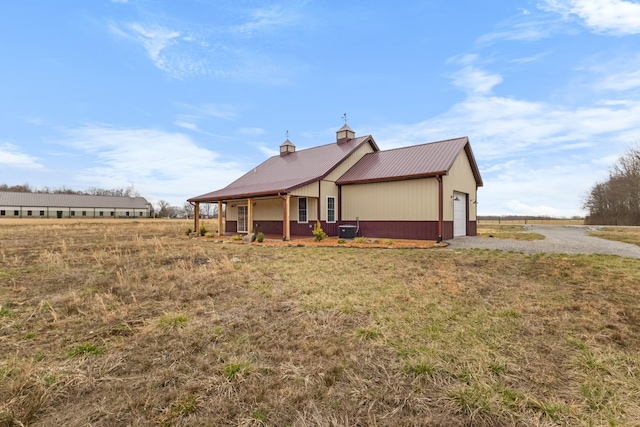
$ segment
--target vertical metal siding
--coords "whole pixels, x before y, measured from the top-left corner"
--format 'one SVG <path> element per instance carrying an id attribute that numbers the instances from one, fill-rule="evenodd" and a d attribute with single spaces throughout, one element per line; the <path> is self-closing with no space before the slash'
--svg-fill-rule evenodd
<path id="1" fill-rule="evenodd" d="M 453 194 L 454 191 L 465 193 L 469 195 L 469 221 L 475 221 L 477 216 L 477 206 L 473 201 L 477 201 L 477 195 L 476 182 L 471 168 L 470 163 L 465 151 L 463 150 L 459 154 L 449 172 L 444 178 L 443 186 L 444 196 L 444 221 L 452 221 L 454 213 Z"/>
<path id="2" fill-rule="evenodd" d="M 342 193 L 343 214 L 341 218 L 345 221 L 353 221 L 357 217 L 364 221 L 380 221 L 385 220 L 408 221 L 438 220 L 438 188 L 436 178 L 423 178 L 421 179 L 349 185 L 343 186 Z"/>

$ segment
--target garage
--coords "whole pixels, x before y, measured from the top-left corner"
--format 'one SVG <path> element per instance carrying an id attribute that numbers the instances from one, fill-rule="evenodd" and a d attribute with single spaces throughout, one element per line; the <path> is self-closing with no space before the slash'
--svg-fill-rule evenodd
<path id="1" fill-rule="evenodd" d="M 454 237 L 465 236 L 467 235 L 467 205 L 466 201 L 468 199 L 466 194 L 454 191 L 453 195 L 454 209 Z"/>

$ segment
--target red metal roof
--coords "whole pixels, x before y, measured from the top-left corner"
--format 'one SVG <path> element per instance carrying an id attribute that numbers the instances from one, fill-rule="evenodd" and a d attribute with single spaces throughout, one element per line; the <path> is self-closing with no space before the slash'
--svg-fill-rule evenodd
<path id="1" fill-rule="evenodd" d="M 206 202 L 283 193 L 288 193 L 292 190 L 323 178 L 363 144 L 370 143 L 377 152 L 377 145 L 371 136 L 364 136 L 353 139 L 341 144 L 333 143 L 317 147 L 301 150 L 282 156 L 273 156 L 221 190 L 212 192 L 188 199 L 191 202 Z"/>
<path id="2" fill-rule="evenodd" d="M 403 179 L 424 177 L 447 174 L 460 152 L 465 149 L 478 187 L 483 185 L 481 177 L 467 137 L 459 138 L 371 153 L 367 154 L 361 159 L 340 178 L 335 182 L 340 185 L 369 182 L 399 180 Z"/>

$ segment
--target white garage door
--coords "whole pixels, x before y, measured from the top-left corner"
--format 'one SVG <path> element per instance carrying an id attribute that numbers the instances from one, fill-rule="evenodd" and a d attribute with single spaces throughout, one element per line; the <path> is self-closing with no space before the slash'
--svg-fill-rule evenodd
<path id="1" fill-rule="evenodd" d="M 462 236 L 466 236 L 467 232 L 466 227 L 466 210 L 466 194 L 462 193 L 455 192 L 453 193 L 454 205 L 454 237 Z"/>

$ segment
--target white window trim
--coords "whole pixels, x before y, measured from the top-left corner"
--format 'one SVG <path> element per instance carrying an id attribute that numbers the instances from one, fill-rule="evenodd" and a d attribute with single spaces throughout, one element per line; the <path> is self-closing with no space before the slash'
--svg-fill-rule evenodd
<path id="1" fill-rule="evenodd" d="M 327 196 L 326 199 L 326 222 L 329 223 L 336 223 L 337 221 L 337 198 L 334 196 Z M 333 213 L 334 219 L 333 221 L 329 221 L 329 201 L 330 197 L 334 201 L 333 206 Z"/>
<path id="2" fill-rule="evenodd" d="M 297 213 L 298 223 L 308 223 L 309 215 L 309 202 L 307 197 L 299 197 L 298 200 Z M 304 221 L 300 221 L 300 200 L 301 200 L 303 199 L 305 200 L 305 204 L 306 220 Z"/>

